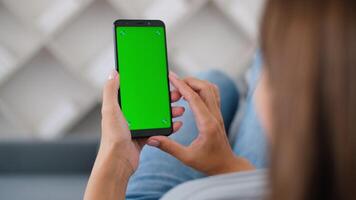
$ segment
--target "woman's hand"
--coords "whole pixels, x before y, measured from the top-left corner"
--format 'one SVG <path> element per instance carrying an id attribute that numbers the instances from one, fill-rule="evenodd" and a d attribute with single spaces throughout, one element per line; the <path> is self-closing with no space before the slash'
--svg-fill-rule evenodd
<path id="1" fill-rule="evenodd" d="M 130 177 L 138 167 L 140 151 L 146 142 L 146 139 L 133 140 L 125 118 L 119 107 L 118 100 L 119 78 L 117 71 L 113 71 L 110 76 L 104 88 L 102 110 L 102 132 L 100 146 L 98 153 L 85 193 L 84 199 L 124 199 L 127 183 Z M 172 107 L 172 113 L 173 117 L 180 117 L 184 112 L 184 107 Z M 181 95 L 176 91 L 171 93 L 171 101 L 174 102 L 180 99 Z M 173 132 L 175 132 L 182 126 L 182 122 L 178 121 L 173 123 Z"/>
<path id="2" fill-rule="evenodd" d="M 141 149 L 146 142 L 143 140 L 132 140 L 130 132 L 127 123 L 119 106 L 118 101 L 119 77 L 117 72 L 113 71 L 110 75 L 108 80 L 104 87 L 103 94 L 102 111 L 102 119 L 101 123 L 102 129 L 100 147 L 98 152 L 97 161 L 106 154 L 113 154 L 112 162 L 119 162 L 125 164 L 120 167 L 126 167 L 130 175 L 135 171 L 138 166 L 139 154 Z"/>
<path id="3" fill-rule="evenodd" d="M 240 157 L 235 156 L 231 148 L 226 134 L 223 120 L 220 109 L 220 101 L 219 92 L 217 86 L 209 82 L 193 78 L 187 78 L 183 80 L 179 79 L 175 74 L 170 73 L 170 81 L 189 104 L 195 117 L 197 126 L 199 133 L 196 139 L 187 147 L 184 146 L 174 141 L 167 137 L 161 136 L 156 136 L 150 137 L 147 143 L 152 146 L 155 146 L 177 158 L 187 165 L 209 175 L 213 175 L 218 174 L 238 171 L 249 170 L 254 168 L 247 160 Z"/>
<path id="4" fill-rule="evenodd" d="M 139 161 L 139 154 L 147 139 L 131 140 L 131 134 L 129 130 L 127 122 L 123 115 L 119 106 L 118 101 L 119 78 L 118 74 L 115 70 L 110 77 L 104 89 L 103 95 L 102 116 L 102 131 L 101 142 L 99 152 L 99 156 L 101 152 L 108 152 L 114 150 L 117 158 L 121 159 L 123 163 L 126 162 L 132 173 L 137 169 Z M 184 112 L 184 107 L 172 107 L 172 111 L 173 117 L 177 117 L 181 116 Z M 172 99 L 170 100 L 173 102 L 177 101 L 181 97 L 177 91 L 173 91 L 171 94 Z M 176 132 L 182 125 L 182 121 L 178 121 L 173 123 L 173 132 Z"/>

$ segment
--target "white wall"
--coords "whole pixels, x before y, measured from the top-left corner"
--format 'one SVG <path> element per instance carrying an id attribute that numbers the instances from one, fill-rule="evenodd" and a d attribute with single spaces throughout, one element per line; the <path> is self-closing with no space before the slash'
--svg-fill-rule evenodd
<path id="1" fill-rule="evenodd" d="M 119 18 L 137 18 L 160 19 L 166 22 L 167 28 L 169 63 L 171 70 L 183 75 L 195 73 L 204 70 L 215 68 L 225 71 L 235 79 L 244 72 L 250 61 L 256 47 L 258 21 L 264 0 L 0 0 L 0 139 L 19 138 L 52 139 L 60 137 L 66 133 L 98 134 L 100 122 L 100 114 L 101 88 L 107 74 L 114 66 L 114 57 L 112 35 L 112 22 Z"/>

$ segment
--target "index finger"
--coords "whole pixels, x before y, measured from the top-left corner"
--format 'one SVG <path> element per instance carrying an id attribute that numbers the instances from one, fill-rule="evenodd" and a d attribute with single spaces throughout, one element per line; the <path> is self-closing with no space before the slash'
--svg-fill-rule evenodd
<path id="1" fill-rule="evenodd" d="M 215 90 L 210 82 L 191 77 L 187 77 L 189 78 L 185 78 L 184 81 L 188 85 L 195 91 L 196 91 L 201 95 L 202 99 L 206 104 L 209 110 L 213 111 L 217 115 L 220 111 L 217 100 L 217 95 L 216 95 L 214 90 Z"/>
<path id="2" fill-rule="evenodd" d="M 189 87 L 185 82 L 181 80 L 174 74 L 170 73 L 169 78 L 171 82 L 175 87 L 182 95 L 188 102 L 190 106 L 197 121 L 197 123 L 198 127 L 203 126 L 210 115 L 210 113 L 208 109 L 203 101 L 198 94 Z"/>

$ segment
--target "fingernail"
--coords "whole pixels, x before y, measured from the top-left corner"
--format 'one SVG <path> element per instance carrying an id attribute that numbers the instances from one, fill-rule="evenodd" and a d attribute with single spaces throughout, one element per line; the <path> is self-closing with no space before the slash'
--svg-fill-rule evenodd
<path id="1" fill-rule="evenodd" d="M 108 80 L 111 80 L 117 77 L 117 71 L 116 70 L 112 70 L 109 75 L 108 78 Z"/>
<path id="2" fill-rule="evenodd" d="M 173 76 L 173 77 L 178 79 L 178 75 L 175 73 L 171 71 L 170 70 L 170 75 Z"/>
<path id="3" fill-rule="evenodd" d="M 158 147 L 160 144 L 160 142 L 156 140 L 150 139 L 152 140 L 148 140 L 147 143 L 149 146 Z"/>

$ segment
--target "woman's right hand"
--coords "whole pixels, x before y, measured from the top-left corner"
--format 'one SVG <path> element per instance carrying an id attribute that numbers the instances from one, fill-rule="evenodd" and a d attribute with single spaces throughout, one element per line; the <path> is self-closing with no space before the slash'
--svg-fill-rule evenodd
<path id="1" fill-rule="evenodd" d="M 213 175 L 232 172 L 254 169 L 254 167 L 245 159 L 235 155 L 231 148 L 226 134 L 223 120 L 220 109 L 220 99 L 218 87 L 212 83 L 194 78 L 179 79 L 174 73 L 170 73 L 169 77 L 171 82 L 188 103 L 194 115 L 199 133 L 196 139 L 187 147 L 180 144 L 164 136 L 153 136 L 148 139 L 147 144 L 158 148 L 170 154 L 180 160 L 187 165 L 197 170 L 209 175 Z"/>

